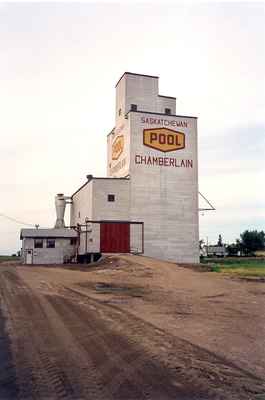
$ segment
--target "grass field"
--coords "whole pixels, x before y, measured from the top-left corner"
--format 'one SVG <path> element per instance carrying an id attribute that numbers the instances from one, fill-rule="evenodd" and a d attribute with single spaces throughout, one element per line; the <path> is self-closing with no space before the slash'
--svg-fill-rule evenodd
<path id="1" fill-rule="evenodd" d="M 265 278 L 265 258 L 260 259 L 250 258 L 224 258 L 222 259 L 206 259 L 201 262 L 207 264 L 211 264 L 213 273 L 214 272 L 229 274 L 234 276 L 243 277 L 256 277 Z"/>
<path id="2" fill-rule="evenodd" d="M 19 261 L 20 259 L 20 258 L 16 256 L 12 256 L 0 255 L 0 263 L 4 262 L 13 261 Z"/>

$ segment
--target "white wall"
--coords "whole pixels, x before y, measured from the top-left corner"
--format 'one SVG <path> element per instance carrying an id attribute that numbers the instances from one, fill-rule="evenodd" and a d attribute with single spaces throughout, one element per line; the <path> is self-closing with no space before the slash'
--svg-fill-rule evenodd
<path id="1" fill-rule="evenodd" d="M 46 248 L 46 238 L 43 239 L 43 248 L 34 248 L 34 238 L 24 238 L 23 240 L 22 249 L 24 261 L 25 261 L 25 252 L 29 249 L 33 249 L 33 264 L 62 264 L 65 260 L 71 258 L 69 257 L 75 256 L 76 246 L 70 244 L 70 238 L 55 238 L 55 248 Z"/>
<path id="2" fill-rule="evenodd" d="M 186 145 L 184 149 L 166 153 L 144 146 L 143 141 L 143 129 L 154 128 L 152 124 L 142 122 L 142 118 L 153 117 L 149 114 L 130 113 L 131 135 L 133 139 L 131 147 L 131 163 L 130 167 L 131 193 L 131 220 L 145 221 L 145 255 L 181 262 L 199 262 L 198 211 L 198 179 L 197 156 L 197 123 L 195 118 L 189 118 L 168 116 L 162 117 L 169 122 L 174 121 L 178 125 L 181 121 L 187 123 L 187 128 L 170 126 L 169 128 L 186 133 Z M 193 168 L 136 164 L 135 159 L 136 154 L 143 156 L 168 157 L 175 158 L 180 166 L 182 160 L 192 160 Z"/>
<path id="3" fill-rule="evenodd" d="M 130 150 L 131 146 L 130 142 L 133 138 L 130 133 L 130 119 L 128 115 L 125 119 L 125 115 L 130 109 L 132 104 L 136 104 L 139 111 L 145 111 L 165 114 L 165 108 L 171 108 L 171 114 L 175 114 L 176 110 L 176 99 L 174 98 L 163 96 L 159 96 L 158 87 L 159 78 L 127 74 L 125 74 L 121 79 L 116 87 L 116 125 L 112 133 L 107 136 L 107 176 L 112 177 L 124 177 L 130 174 Z M 112 146 L 118 136 L 123 136 L 124 140 L 124 148 L 122 153 L 116 161 L 113 157 Z M 119 110 L 121 110 L 121 115 L 119 115 Z M 159 116 L 153 115 L 154 118 Z"/>
<path id="4" fill-rule="evenodd" d="M 171 110 L 171 114 L 173 115 L 176 114 L 176 99 L 168 97 L 161 96 L 157 96 L 157 108 L 156 112 L 161 113 L 165 113 L 165 109 L 168 108 Z"/>
<path id="5" fill-rule="evenodd" d="M 144 244 L 143 241 L 144 235 L 142 227 L 142 224 L 131 224 L 130 227 L 130 244 L 131 252 L 136 254 L 138 253 L 142 253 L 144 248 Z"/>
<path id="6" fill-rule="evenodd" d="M 126 95 L 126 83 L 124 78 L 122 78 L 116 87 L 116 101 L 115 116 L 116 126 L 120 125 L 119 124 L 124 118 L 125 113 L 127 112 L 125 103 Z M 121 110 L 121 115 L 119 115 L 119 110 Z"/>
<path id="7" fill-rule="evenodd" d="M 137 104 L 137 111 L 142 111 L 164 113 L 166 108 L 170 108 L 174 115 L 176 111 L 176 99 L 171 97 L 159 96 L 159 78 L 155 77 L 141 76 L 142 75 L 125 74 L 121 79 L 116 87 L 116 127 L 121 123 L 125 115 L 131 108 L 131 104 Z M 120 117 L 119 115 L 119 108 L 122 112 Z"/>
<path id="8" fill-rule="evenodd" d="M 93 187 L 93 180 L 91 180 L 80 190 L 75 194 L 73 196 L 73 200 L 71 206 L 71 211 L 70 216 L 71 226 L 75 226 L 78 224 L 84 224 L 86 218 L 92 221 L 93 217 L 92 207 Z M 86 245 L 85 240 L 85 236 L 83 233 L 80 237 L 79 250 L 79 254 L 84 254 Z"/>
<path id="9" fill-rule="evenodd" d="M 80 238 L 79 254 L 92 253 L 99 253 L 100 251 L 100 224 L 94 223 L 89 223 L 85 226 L 81 227 Z M 87 232 L 86 234 L 86 230 L 87 228 Z"/>
<path id="10" fill-rule="evenodd" d="M 116 127 L 113 134 L 108 135 L 107 140 L 107 176 L 112 177 L 124 177 L 129 174 L 130 154 L 130 134 L 129 119 L 122 118 L 117 121 Z M 113 144 L 118 136 L 123 136 L 124 140 L 124 148 L 122 153 L 117 160 L 113 159 L 113 153 L 112 148 Z"/>
<path id="11" fill-rule="evenodd" d="M 81 224 L 85 222 L 85 218 L 92 219 L 92 188 L 93 182 L 91 179 L 91 181 L 87 183 L 84 187 L 73 196 L 73 201 L 71 205 L 70 220 L 71 226 L 76 226 L 77 223 Z"/>
<path id="12" fill-rule="evenodd" d="M 128 221 L 130 217 L 130 181 L 126 179 L 114 179 L 104 178 L 106 179 L 93 178 L 87 185 L 82 188 L 80 192 L 73 196 L 72 212 L 71 217 L 71 224 L 76 225 L 77 223 L 84 224 L 86 215 L 90 221 L 91 220 L 97 221 L 104 220 L 124 220 Z M 89 223 L 88 228 L 87 239 L 84 231 L 86 227 L 82 227 L 83 233 L 81 233 L 80 238 L 79 254 L 83 254 L 87 252 L 91 252 L 95 253 L 100 251 L 100 225 L 95 223 Z M 108 202 L 108 194 L 113 194 L 115 197 L 115 202 Z M 78 212 L 80 212 L 80 219 L 78 216 Z"/>
<path id="13" fill-rule="evenodd" d="M 107 179 L 95 179 L 93 182 L 93 213 L 94 219 L 101 220 L 127 220 L 127 222 L 129 218 L 130 198 L 130 181 L 126 179 Z M 115 202 L 109 202 L 108 200 L 108 194 L 115 194 Z"/>
<path id="14" fill-rule="evenodd" d="M 124 80 L 126 85 L 125 96 L 125 112 L 129 112 L 131 108 L 131 104 L 136 104 L 138 110 L 143 111 L 156 111 L 156 107 L 158 91 L 158 78 L 147 77 L 135 75 L 125 74 L 120 83 Z"/>

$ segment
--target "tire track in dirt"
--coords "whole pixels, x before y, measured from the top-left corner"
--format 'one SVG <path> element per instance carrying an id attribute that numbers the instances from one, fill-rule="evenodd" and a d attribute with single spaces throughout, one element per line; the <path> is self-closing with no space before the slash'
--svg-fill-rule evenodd
<path id="1" fill-rule="evenodd" d="M 37 374 L 39 373 L 41 366 L 40 360 L 37 355 L 34 360 L 32 356 L 34 345 L 34 337 L 32 334 L 32 330 L 31 321 L 26 321 L 23 316 L 24 310 L 20 300 L 21 288 L 18 284 L 15 277 L 7 271 L 1 273 L 1 291 L 7 307 L 7 311 L 9 326 L 9 331 L 12 343 L 12 347 L 17 379 L 18 389 L 19 387 L 18 398 L 32 399 L 36 397 L 37 393 L 35 391 L 35 383 L 39 381 Z M 49 394 L 45 389 L 43 393 L 43 381 L 41 386 L 39 383 L 38 393 L 47 397 Z"/>
<path id="2" fill-rule="evenodd" d="M 13 272 L 9 272 L 5 275 L 6 291 L 6 297 L 10 297 L 14 304 L 9 304 L 12 316 L 19 312 L 19 323 L 14 329 L 20 328 L 20 339 L 25 342 L 25 352 L 23 356 L 24 368 L 18 368 L 20 388 L 19 398 L 23 399 L 88 399 L 111 399 L 115 400 L 132 399 L 171 399 L 192 400 L 191 391 L 174 386 L 168 376 L 167 371 L 161 369 L 149 355 L 143 354 L 142 349 L 132 348 L 121 334 L 113 338 L 112 332 L 106 328 L 106 323 L 102 323 L 101 316 L 89 313 L 80 306 L 63 297 L 57 296 L 38 296 Z M 97 376 L 98 386 L 102 389 L 100 393 L 93 389 L 96 383 L 88 382 L 91 370 L 98 371 L 101 377 Z M 66 353 L 71 347 L 75 349 L 69 353 L 78 353 L 79 359 L 72 363 L 68 371 L 69 364 Z M 55 328 L 59 328 L 60 334 L 58 338 L 64 341 L 68 331 L 69 341 L 62 347 L 51 325 Z M 91 357 L 92 363 L 80 369 L 80 364 Z M 74 377 L 75 366 L 78 371 L 79 381 L 77 386 Z M 29 344 L 26 340 L 26 336 L 30 337 L 32 351 L 28 353 Z M 62 365 L 61 354 L 64 358 L 64 365 Z M 73 374 L 68 382 L 69 373 Z M 79 345 L 73 345 L 74 341 Z M 27 386 L 22 385 L 29 382 Z M 29 354 L 28 359 L 25 354 Z"/>
<path id="3" fill-rule="evenodd" d="M 11 400 L 17 397 L 18 390 L 14 365 L 11 349 L 11 345 L 7 329 L 7 315 L 6 306 L 3 301 L 3 294 L 0 286 L 0 367 L 0 399 Z"/>
<path id="4" fill-rule="evenodd" d="M 47 286 L 44 292 L 27 283 L 20 277 L 15 268 L 0 271 L 0 285 L 1 295 L 6 304 L 7 316 L 17 374 L 19 394 L 11 399 L 30 400 L 126 400 L 232 400 L 255 399 L 256 394 L 264 393 L 265 389 L 255 375 L 243 370 L 232 363 L 208 351 L 158 328 L 123 308 L 89 296 L 86 291 L 67 287 L 63 288 L 60 284 L 54 285 L 52 290 Z"/>
<path id="5" fill-rule="evenodd" d="M 124 327 L 128 335 L 141 342 L 141 338 L 144 338 L 142 345 L 146 344 L 148 348 L 157 348 L 160 355 L 164 352 L 164 357 L 162 357 L 167 365 L 168 369 L 178 371 L 178 375 L 192 386 L 196 386 L 199 392 L 206 393 L 208 398 L 212 400 L 215 399 L 231 399 L 249 399 L 253 395 L 260 394 L 265 392 L 265 385 L 264 380 L 245 370 L 239 367 L 232 362 L 192 343 L 162 330 L 145 321 L 126 310 L 116 305 L 106 303 L 106 301 L 96 299 L 77 289 L 69 288 L 65 288 L 66 291 L 71 291 L 73 300 L 77 301 L 78 298 L 85 300 L 96 309 L 99 310 L 106 319 L 112 319 L 113 324 L 119 333 Z"/>
<path id="6" fill-rule="evenodd" d="M 19 389 L 18 398 L 22 400 L 29 399 L 66 399 L 70 400 L 75 399 L 86 399 L 90 397 L 94 399 L 100 399 L 105 398 L 103 388 L 99 391 L 99 386 L 95 384 L 95 377 L 91 372 L 91 364 L 87 358 L 82 366 L 79 361 L 85 361 L 81 353 L 73 343 L 72 336 L 61 328 L 59 335 L 54 331 L 48 314 L 36 295 L 31 290 L 14 272 L 9 272 L 1 275 L 5 277 L 1 282 L 1 286 L 8 309 L 11 326 L 11 335 L 13 339 L 13 344 Z M 80 369 L 86 371 L 85 376 L 80 373 Z M 53 321 L 58 317 L 56 313 L 55 318 L 52 318 Z M 64 339 L 68 336 L 68 342 Z M 68 346 L 70 340 L 71 346 Z"/>
<path id="7" fill-rule="evenodd" d="M 126 340 L 129 340 L 131 344 L 138 346 L 141 344 L 142 352 L 149 351 L 149 357 L 161 364 L 161 349 L 167 348 L 167 338 L 165 334 L 162 337 L 159 331 L 160 336 L 158 341 L 157 334 L 158 329 L 141 320 L 129 316 L 116 306 L 110 306 L 103 302 L 89 298 L 88 304 L 101 315 L 101 319 L 106 320 L 112 324 L 112 336 L 115 332 L 122 336 L 126 335 Z M 209 399 L 213 400 L 226 398 L 219 394 L 218 391 L 209 390 L 207 385 L 202 382 L 195 376 L 187 371 L 187 365 L 183 364 L 181 360 L 177 359 L 179 354 L 183 351 L 178 342 L 178 346 L 174 346 L 170 345 L 170 350 L 174 352 L 175 359 L 172 368 L 168 362 L 168 356 L 170 352 L 166 349 L 163 366 L 166 376 L 171 376 L 171 382 L 179 388 L 184 387 L 189 388 L 188 399 Z M 67 292 L 71 291 L 73 300 L 78 301 L 76 296 L 79 292 L 66 287 Z M 150 353 L 150 347 L 153 351 L 155 347 L 158 350 L 158 354 Z M 87 296 L 81 294 L 80 298 L 84 300 Z M 145 347 L 143 341 L 149 344 Z M 185 398 L 185 392 L 181 395 Z M 126 344 L 124 348 L 128 347 Z M 152 369 L 149 365 L 150 371 Z"/>
<path id="8" fill-rule="evenodd" d="M 165 365 L 161 365 L 155 357 L 145 351 L 140 344 L 133 341 L 123 335 L 116 334 L 108 325 L 97 313 L 66 299 L 62 303 L 61 299 L 55 296 L 48 296 L 49 300 L 63 318 L 67 318 L 67 322 L 73 334 L 83 346 L 85 352 L 89 353 L 98 369 L 102 375 L 102 380 L 108 389 L 108 393 L 117 400 L 130 399 L 135 399 L 139 400 L 144 399 L 175 399 L 188 400 L 204 398 L 195 390 L 185 388 L 181 383 L 177 383 L 175 374 L 169 373 Z M 85 329 L 93 333 L 88 335 L 81 335 Z"/>

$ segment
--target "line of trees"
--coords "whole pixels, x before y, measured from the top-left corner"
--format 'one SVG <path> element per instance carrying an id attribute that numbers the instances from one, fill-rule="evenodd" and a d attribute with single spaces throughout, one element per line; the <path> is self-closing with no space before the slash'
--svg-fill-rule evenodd
<path id="1" fill-rule="evenodd" d="M 226 246 L 223 242 L 222 237 L 219 233 L 218 240 L 216 246 L 225 247 L 227 255 L 232 256 L 240 254 L 241 255 L 251 256 L 254 255 L 255 251 L 261 250 L 265 250 L 265 235 L 264 231 L 250 230 L 246 230 L 240 234 L 240 238 L 233 243 Z M 205 242 L 202 240 L 200 240 L 200 249 L 202 249 Z"/>
<path id="2" fill-rule="evenodd" d="M 227 246 L 226 247 L 229 256 L 230 255 L 237 255 L 239 251 L 242 255 L 254 255 L 255 251 L 261 250 L 265 250 L 265 235 L 264 231 L 250 230 L 245 230 L 244 232 L 240 234 L 240 239 L 236 239 L 235 243 L 233 243 Z"/>

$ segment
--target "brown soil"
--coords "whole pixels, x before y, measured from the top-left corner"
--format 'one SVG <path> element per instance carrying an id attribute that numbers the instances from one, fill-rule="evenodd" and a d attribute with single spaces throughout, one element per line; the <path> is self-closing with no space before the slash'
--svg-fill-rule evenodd
<path id="1" fill-rule="evenodd" d="M 39 400 L 62 399 L 91 400 L 162 400 L 265 399 L 265 287 L 263 283 L 230 280 L 215 273 L 202 273 L 145 257 L 129 256 L 109 257 L 97 266 L 85 267 L 76 266 L 60 267 L 38 267 L 0 264 L 0 399 Z"/>

